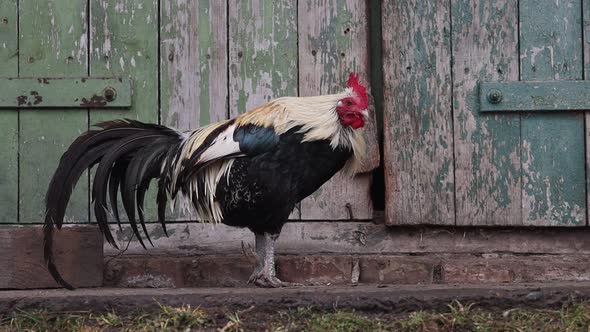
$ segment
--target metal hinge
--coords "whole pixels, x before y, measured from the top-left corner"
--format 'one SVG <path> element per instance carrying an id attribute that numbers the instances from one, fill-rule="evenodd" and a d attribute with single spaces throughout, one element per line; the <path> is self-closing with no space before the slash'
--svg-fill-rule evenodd
<path id="1" fill-rule="evenodd" d="M 85 108 L 130 108 L 132 91 L 130 78 L 0 78 L 0 108 Z"/>

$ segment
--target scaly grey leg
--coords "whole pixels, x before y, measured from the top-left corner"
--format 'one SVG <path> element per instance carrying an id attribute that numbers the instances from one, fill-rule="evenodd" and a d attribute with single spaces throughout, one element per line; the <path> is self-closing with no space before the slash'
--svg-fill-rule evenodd
<path id="1" fill-rule="evenodd" d="M 250 278 L 248 283 L 253 283 L 260 287 L 276 288 L 286 285 L 276 277 L 276 271 L 274 257 L 275 247 L 275 243 L 279 235 L 279 234 L 264 233 L 262 234 L 255 234 L 256 246 L 256 252 L 258 256 L 258 264 Z"/>

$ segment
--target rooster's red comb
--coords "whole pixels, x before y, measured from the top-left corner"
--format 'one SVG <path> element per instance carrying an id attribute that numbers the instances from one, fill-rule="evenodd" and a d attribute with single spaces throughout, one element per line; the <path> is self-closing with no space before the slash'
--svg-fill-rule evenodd
<path id="1" fill-rule="evenodd" d="M 359 105 L 362 109 L 366 109 L 368 106 L 368 96 L 366 87 L 360 82 L 359 77 L 358 75 L 353 72 L 351 72 L 349 76 L 349 78 L 347 82 L 347 87 L 352 89 L 354 93 L 360 100 L 360 105 Z"/>

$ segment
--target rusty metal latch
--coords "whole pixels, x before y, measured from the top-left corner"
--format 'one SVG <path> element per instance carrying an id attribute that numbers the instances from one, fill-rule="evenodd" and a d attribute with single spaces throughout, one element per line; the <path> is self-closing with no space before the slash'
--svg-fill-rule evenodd
<path id="1" fill-rule="evenodd" d="M 29 108 L 96 108 L 100 109 L 109 108 L 131 108 L 132 92 L 131 79 L 127 78 L 0 78 L 0 109 Z"/>
<path id="2" fill-rule="evenodd" d="M 590 110 L 590 81 L 520 81 L 518 82 L 485 82 L 480 84 L 480 108 L 481 112 L 547 111 L 581 111 Z"/>

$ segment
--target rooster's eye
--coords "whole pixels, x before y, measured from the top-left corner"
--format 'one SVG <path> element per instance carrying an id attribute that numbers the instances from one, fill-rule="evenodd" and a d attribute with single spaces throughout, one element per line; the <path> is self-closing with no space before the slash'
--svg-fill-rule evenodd
<path id="1" fill-rule="evenodd" d="M 352 105 L 352 101 L 348 100 L 346 102 L 347 106 L 351 106 Z"/>

